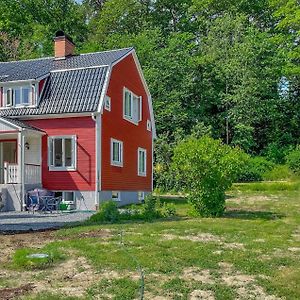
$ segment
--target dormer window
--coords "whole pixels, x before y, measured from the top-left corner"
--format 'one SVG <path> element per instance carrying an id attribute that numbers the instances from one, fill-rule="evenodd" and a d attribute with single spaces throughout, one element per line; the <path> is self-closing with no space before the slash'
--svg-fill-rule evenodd
<path id="1" fill-rule="evenodd" d="M 35 85 L 33 85 L 27 84 L 29 85 L 19 86 L 13 86 L 5 87 L 3 88 L 3 92 L 4 98 L 3 107 L 21 107 L 35 105 L 36 103 L 36 90 Z"/>

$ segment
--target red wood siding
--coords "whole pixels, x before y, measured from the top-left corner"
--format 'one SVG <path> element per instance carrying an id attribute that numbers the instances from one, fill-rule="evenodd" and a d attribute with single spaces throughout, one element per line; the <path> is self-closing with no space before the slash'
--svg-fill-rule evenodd
<path id="1" fill-rule="evenodd" d="M 28 123 L 46 132 L 46 136 L 43 136 L 42 141 L 42 179 L 43 187 L 50 190 L 70 190 L 93 191 L 95 190 L 95 123 L 91 117 L 80 117 L 76 118 L 67 118 L 53 119 L 35 120 L 25 121 Z M 77 135 L 77 171 L 49 171 L 48 166 L 48 136 L 62 136 L 65 135 Z"/>
<path id="2" fill-rule="evenodd" d="M 147 191 L 151 191 L 152 187 L 152 133 L 147 130 L 147 120 L 150 120 L 150 116 L 146 92 L 143 85 L 132 55 L 130 55 L 113 67 L 109 86 L 107 94 L 111 99 L 111 111 L 103 110 L 102 121 L 102 190 L 106 190 Z M 138 126 L 123 119 L 123 88 L 126 87 L 138 96 L 142 96 L 143 102 L 143 110 L 142 108 L 143 117 Z M 123 167 L 119 167 L 111 166 L 110 161 L 110 146 L 111 138 L 123 141 Z M 138 147 L 147 149 L 147 177 L 142 177 L 137 175 L 138 164 L 137 155 Z"/>

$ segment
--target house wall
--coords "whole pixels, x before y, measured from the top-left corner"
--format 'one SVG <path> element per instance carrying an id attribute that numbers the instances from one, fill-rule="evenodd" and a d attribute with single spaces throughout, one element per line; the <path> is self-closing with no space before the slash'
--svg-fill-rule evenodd
<path id="1" fill-rule="evenodd" d="M 33 120 L 27 120 L 26 122 L 44 131 L 46 135 L 42 137 L 42 184 L 44 188 L 56 191 L 95 191 L 95 123 L 91 117 L 77 117 L 75 118 L 63 118 L 55 119 Z M 77 135 L 77 167 L 76 171 L 49 171 L 48 164 L 48 136 L 63 136 L 65 135 Z"/>
<path id="2" fill-rule="evenodd" d="M 41 163 L 41 155 L 40 151 L 41 143 L 41 137 L 39 136 L 26 136 L 25 139 L 25 143 L 27 142 L 29 145 L 29 149 L 26 149 L 25 147 L 25 163 L 29 164 L 40 165 Z"/>
<path id="3" fill-rule="evenodd" d="M 103 109 L 102 122 L 102 191 L 151 191 L 152 187 L 152 132 L 147 130 L 147 122 L 150 118 L 147 95 L 142 83 L 140 76 L 132 55 L 130 55 L 114 66 L 111 75 L 110 82 L 107 94 L 111 99 L 111 112 Z M 137 95 L 142 96 L 143 102 L 142 116 L 142 121 L 137 125 L 123 119 L 123 90 L 124 86 Z M 110 159 L 110 150 L 111 138 L 123 141 L 123 167 L 111 166 Z M 147 177 L 142 177 L 137 175 L 138 167 L 137 152 L 139 147 L 147 149 Z"/>

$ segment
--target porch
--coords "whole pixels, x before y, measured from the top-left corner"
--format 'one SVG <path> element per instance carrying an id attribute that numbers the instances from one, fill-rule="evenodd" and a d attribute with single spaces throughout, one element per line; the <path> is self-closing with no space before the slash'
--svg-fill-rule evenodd
<path id="1" fill-rule="evenodd" d="M 27 124 L 15 119 L 0 117 L 0 192 L 4 198 L 4 202 L 11 202 L 6 206 L 13 207 L 17 210 L 22 210 L 24 203 L 24 199 L 27 187 L 40 187 L 42 182 L 41 173 L 41 152 L 43 132 L 30 126 Z"/>

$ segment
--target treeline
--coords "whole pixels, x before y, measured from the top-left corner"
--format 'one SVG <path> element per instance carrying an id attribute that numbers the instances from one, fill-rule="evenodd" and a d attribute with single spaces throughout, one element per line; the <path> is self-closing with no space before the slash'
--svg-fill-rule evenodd
<path id="1" fill-rule="evenodd" d="M 84 0 L 80 3 L 70 0 L 0 0 L 0 59 L 4 60 L 39 57 L 52 55 L 53 51 L 52 39 L 55 31 L 60 28 L 73 37 L 79 53 L 132 46 L 136 49 L 152 93 L 159 139 L 156 146 L 157 168 L 168 168 L 174 145 L 188 135 L 196 136 L 209 135 L 231 145 L 239 146 L 251 155 L 263 155 L 277 163 L 283 163 L 287 153 L 300 142 L 300 8 L 297 0 L 97 0 Z"/>

